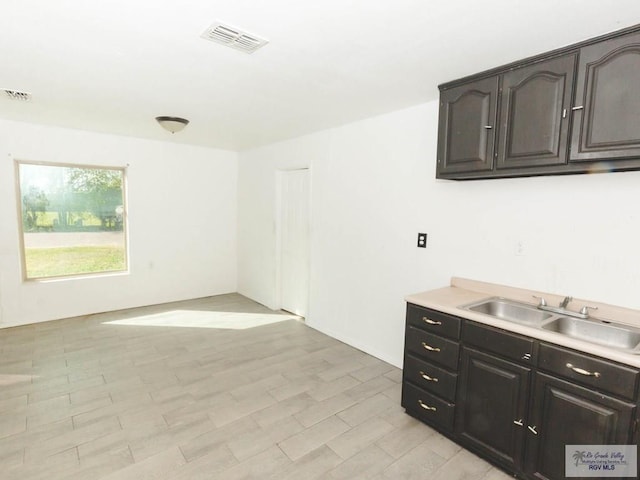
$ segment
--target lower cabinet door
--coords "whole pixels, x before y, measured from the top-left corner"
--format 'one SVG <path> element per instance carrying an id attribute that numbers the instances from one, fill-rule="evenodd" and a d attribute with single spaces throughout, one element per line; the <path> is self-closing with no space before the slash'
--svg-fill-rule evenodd
<path id="1" fill-rule="evenodd" d="M 461 359 L 461 377 L 456 405 L 456 433 L 468 446 L 492 458 L 510 470 L 520 470 L 522 465 L 531 370 L 523 366 L 465 347 Z"/>
<path id="2" fill-rule="evenodd" d="M 636 411 L 636 406 L 576 385 L 566 381 L 536 372 L 533 403 L 527 430 L 526 472 L 532 478 L 550 480 L 565 479 L 566 445 L 627 445 L 633 442 L 633 427 Z"/>

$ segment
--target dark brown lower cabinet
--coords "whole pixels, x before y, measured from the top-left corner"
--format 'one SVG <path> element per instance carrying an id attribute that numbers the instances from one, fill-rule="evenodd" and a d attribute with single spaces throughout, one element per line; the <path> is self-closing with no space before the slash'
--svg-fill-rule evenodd
<path id="1" fill-rule="evenodd" d="M 614 444 L 625 445 L 634 443 L 634 427 L 636 415 L 636 406 L 542 373 L 536 373 L 531 413 L 527 428 L 526 472 L 531 478 L 550 480 L 565 478 L 565 445 L 599 445 Z"/>
<path id="2" fill-rule="evenodd" d="M 522 467 L 526 426 L 525 421 L 527 415 L 531 369 L 464 346 L 462 353 L 460 387 L 457 403 L 456 434 L 471 447 L 483 453 L 508 468 L 518 470 Z"/>
<path id="3" fill-rule="evenodd" d="M 408 413 L 520 479 L 533 480 L 565 480 L 566 445 L 638 445 L 640 438 L 638 431 L 640 400 L 640 370 L 605 359 L 518 334 L 422 307 L 409 304 L 406 327 L 402 398 L 402 405 Z"/>

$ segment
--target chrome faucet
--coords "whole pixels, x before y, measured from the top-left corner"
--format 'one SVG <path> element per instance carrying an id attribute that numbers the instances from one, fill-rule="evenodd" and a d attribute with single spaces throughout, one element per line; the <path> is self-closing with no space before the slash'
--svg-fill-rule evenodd
<path id="1" fill-rule="evenodd" d="M 554 307 L 547 304 L 546 300 L 540 296 L 533 295 L 533 297 L 539 299 L 538 309 L 555 313 L 583 319 L 589 319 L 589 309 L 597 310 L 597 307 L 588 306 L 586 305 L 578 312 L 571 311 L 567 309 L 568 304 L 573 300 L 573 297 L 567 296 L 560 302 L 558 307 Z"/>
<path id="2" fill-rule="evenodd" d="M 567 296 L 560 302 L 559 307 L 562 309 L 566 309 L 566 308 L 568 305 L 573 299 L 573 297 L 569 296 Z"/>

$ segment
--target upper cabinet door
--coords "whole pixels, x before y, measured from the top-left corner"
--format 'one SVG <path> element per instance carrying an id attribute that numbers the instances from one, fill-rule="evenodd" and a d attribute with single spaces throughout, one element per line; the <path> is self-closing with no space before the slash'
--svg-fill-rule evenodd
<path id="1" fill-rule="evenodd" d="M 585 47 L 581 49 L 575 100 L 570 161 L 593 161 L 601 159 L 622 159 L 640 156 L 640 33 L 635 33 Z"/>
<path id="2" fill-rule="evenodd" d="M 492 170 L 493 166 L 494 145 L 496 120 L 496 109 L 499 77 L 492 77 L 443 91 L 442 90 L 440 99 L 438 150 L 438 161 L 437 172 L 438 176 L 449 173 L 483 171 Z"/>
<path id="3" fill-rule="evenodd" d="M 573 93 L 573 86 L 576 55 L 572 54 L 511 71 L 504 74 L 501 101 L 499 142 L 497 168 L 529 167 L 564 164 L 567 162 L 569 121 L 569 114 Z"/>

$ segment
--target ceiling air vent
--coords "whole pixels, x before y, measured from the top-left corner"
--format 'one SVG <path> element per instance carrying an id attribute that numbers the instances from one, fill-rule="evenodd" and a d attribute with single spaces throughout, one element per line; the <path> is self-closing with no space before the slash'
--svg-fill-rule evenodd
<path id="1" fill-rule="evenodd" d="M 214 22 L 201 36 L 202 38 L 231 47 L 232 48 L 248 53 L 252 53 L 267 44 L 268 40 L 259 37 L 231 26 L 218 22 Z"/>
<path id="2" fill-rule="evenodd" d="M 5 93 L 7 97 L 8 98 L 12 100 L 29 101 L 32 99 L 32 95 L 29 93 L 15 90 L 11 89 L 2 89 Z"/>

